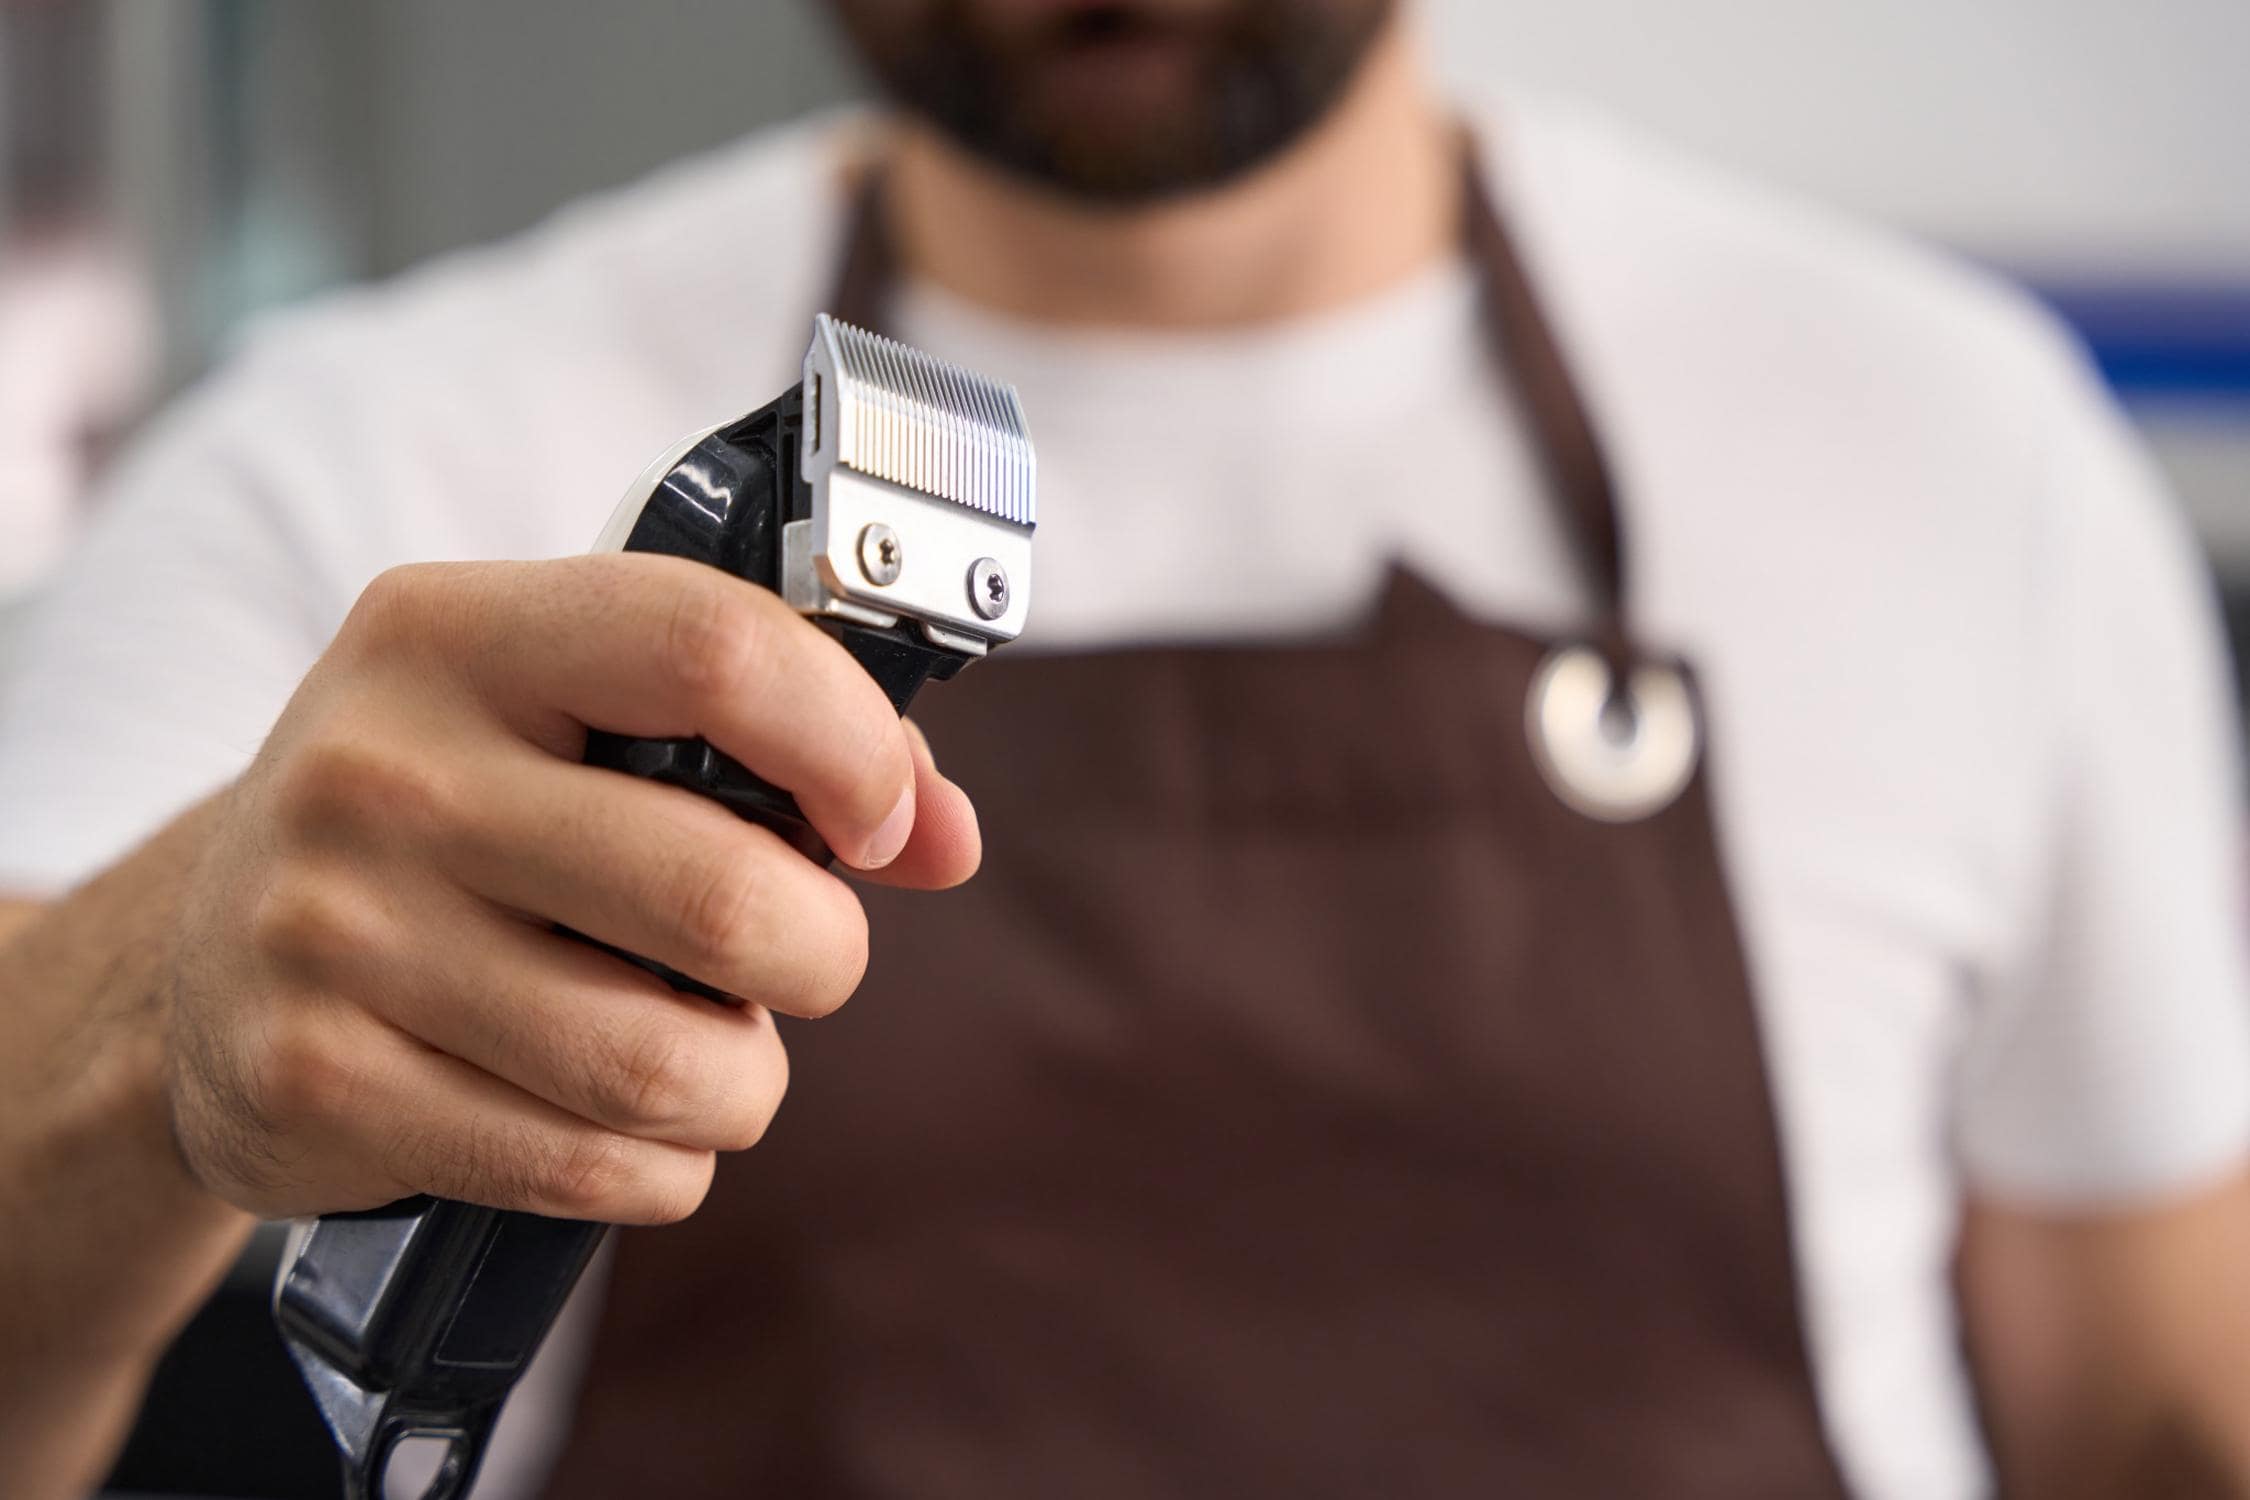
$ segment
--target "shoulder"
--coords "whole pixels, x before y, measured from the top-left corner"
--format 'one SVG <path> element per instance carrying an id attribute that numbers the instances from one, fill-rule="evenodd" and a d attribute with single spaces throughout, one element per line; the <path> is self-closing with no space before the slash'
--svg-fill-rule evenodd
<path id="1" fill-rule="evenodd" d="M 273 495 L 273 524 L 307 534 L 340 609 L 370 574 L 398 561 L 445 556 L 528 556 L 583 548 L 621 488 L 649 455 L 684 432 L 755 405 L 792 378 L 842 219 L 839 175 L 849 117 L 826 116 L 761 135 L 667 167 L 641 182 L 567 206 L 541 225 L 507 240 L 441 257 L 382 283 L 338 293 L 258 321 L 216 373 L 159 424 L 124 478 L 195 456 L 217 487 Z"/>
<path id="2" fill-rule="evenodd" d="M 286 366 L 298 373 L 346 355 L 363 371 L 413 371 L 415 385 L 441 384 L 445 366 L 430 364 L 430 356 L 492 368 L 536 368 L 562 350 L 575 350 L 580 361 L 641 351 L 668 359 L 726 337 L 735 343 L 802 320 L 797 304 L 815 298 L 839 221 L 836 173 L 849 118 L 823 115 L 676 162 L 635 183 L 570 203 L 530 230 L 491 244 L 443 255 L 388 280 L 330 296 L 255 323 L 239 349 L 238 368 Z"/>
<path id="3" fill-rule="evenodd" d="M 1583 332 L 1599 361 L 1616 364 L 1627 346 L 1640 351 L 1633 363 L 1712 383 L 1713 390 L 1768 399 L 1769 431 L 1790 415 L 1824 428 L 1904 422 L 1908 440 L 1927 439 L 1933 452 L 1968 434 L 1982 450 L 2097 401 L 2081 350 L 2067 328 L 2026 291 L 1964 257 L 1719 166 L 1594 111 L 1537 102 L 1486 108 L 1497 188 L 1522 221 L 1534 265 L 1553 282 L 1572 332 Z"/>
<path id="4" fill-rule="evenodd" d="M 1738 601 L 1819 612 L 1845 631 L 1891 621 L 1843 616 L 1841 597 L 1821 584 L 1846 557 L 1873 600 L 1918 598 L 1954 616 L 1964 633 L 1989 624 L 1988 648 L 2018 655 L 2032 647 L 2012 623 L 2033 591 L 2050 587 L 2058 525 L 2176 529 L 2167 499 L 2074 336 L 2030 294 L 1965 258 L 1723 169 L 1610 120 L 1549 103 L 1491 111 L 1489 170 L 1551 302 L 1616 464 L 1655 604 L 1685 629 L 1740 613 Z M 2071 473 L 2070 453 L 2104 456 Z"/>

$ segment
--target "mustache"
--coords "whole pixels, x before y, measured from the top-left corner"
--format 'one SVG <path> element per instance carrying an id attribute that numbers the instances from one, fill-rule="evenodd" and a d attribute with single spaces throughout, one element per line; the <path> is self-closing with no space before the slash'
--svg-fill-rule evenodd
<path id="1" fill-rule="evenodd" d="M 955 7 L 957 35 L 1000 56 L 1023 57 L 1096 48 L 1119 43 L 1216 40 L 1237 29 L 1242 12 L 1230 7 L 1192 9 L 1147 3 L 1143 0 L 1089 0 L 1085 3 L 1055 9 L 1011 24 L 964 6 Z"/>

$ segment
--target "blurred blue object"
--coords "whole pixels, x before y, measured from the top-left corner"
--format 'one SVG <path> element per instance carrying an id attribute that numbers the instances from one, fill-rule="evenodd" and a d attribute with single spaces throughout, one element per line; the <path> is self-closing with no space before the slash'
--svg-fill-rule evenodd
<path id="1" fill-rule="evenodd" d="M 2234 284 L 2216 282 L 2108 283 L 2085 281 L 2032 283 L 2032 290 L 2078 330 L 2109 383 L 2125 398 L 2204 396 L 2250 398 L 2250 281 Z"/>

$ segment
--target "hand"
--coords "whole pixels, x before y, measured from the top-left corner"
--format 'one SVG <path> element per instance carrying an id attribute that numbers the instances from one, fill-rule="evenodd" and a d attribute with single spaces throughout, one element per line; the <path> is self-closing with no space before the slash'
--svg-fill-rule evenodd
<path id="1" fill-rule="evenodd" d="M 769 1011 L 817 1018 L 845 1002 L 865 967 L 866 922 L 851 888 L 762 829 L 691 793 L 579 764 L 586 726 L 647 737 L 698 735 L 787 790 L 843 861 L 893 883 L 934 889 L 968 878 L 979 858 L 974 813 L 861 668 L 833 641 L 765 591 L 695 562 L 619 554 L 543 563 L 421 566 L 388 572 L 370 586 L 227 800 L 181 908 L 172 976 L 169 1100 L 182 1155 L 210 1191 L 269 1218 L 368 1207 L 418 1192 L 574 1218 L 646 1223 L 684 1218 L 704 1197 L 718 1151 L 752 1146 L 776 1111 L 787 1063 Z M 744 997 L 739 1009 L 679 993 L 627 962 L 550 930 L 557 923 Z"/>

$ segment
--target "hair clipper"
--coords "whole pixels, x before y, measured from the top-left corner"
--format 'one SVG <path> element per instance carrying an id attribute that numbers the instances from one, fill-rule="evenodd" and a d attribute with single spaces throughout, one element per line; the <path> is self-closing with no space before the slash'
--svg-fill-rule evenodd
<path id="1" fill-rule="evenodd" d="M 820 314 L 797 386 L 754 413 L 683 440 L 639 476 L 594 547 L 697 558 L 774 591 L 833 634 L 904 711 L 917 691 L 1019 635 L 1028 607 L 1035 496 L 1035 456 L 1012 388 Z M 500 1409 L 550 1329 L 609 1226 L 417 1196 L 376 1210 L 330 1215 L 296 1226 L 275 1287 L 275 1321 L 343 1455 L 348 1496 L 382 1497 L 391 1456 L 406 1439 L 435 1439 L 444 1451 L 422 1500 L 452 1500 L 469 1492 Z M 588 738 L 586 761 L 696 791 L 773 830 L 817 862 L 831 857 L 790 796 L 699 739 L 632 739 L 595 731 Z M 732 998 L 656 964 L 645 964 L 676 986 L 725 1002 Z"/>

